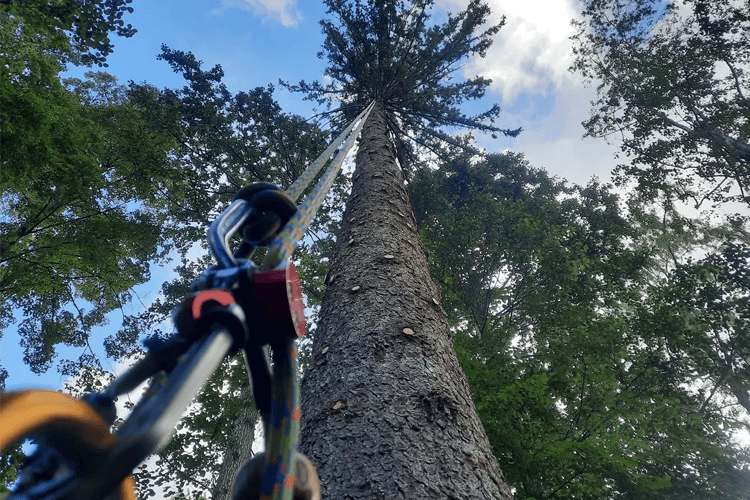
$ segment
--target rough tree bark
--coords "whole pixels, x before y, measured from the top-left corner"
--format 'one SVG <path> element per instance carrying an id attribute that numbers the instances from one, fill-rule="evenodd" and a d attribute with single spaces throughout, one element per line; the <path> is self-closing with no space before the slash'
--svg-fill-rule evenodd
<path id="1" fill-rule="evenodd" d="M 512 497 L 475 410 L 467 381 L 461 370 L 454 351 L 446 315 L 439 303 L 439 293 L 430 276 L 427 251 L 420 240 L 393 142 L 388 136 L 382 107 L 377 104 L 363 129 L 359 144 L 352 188 L 329 271 L 326 295 L 322 305 L 311 364 L 304 376 L 302 391 L 302 451 L 315 463 L 321 479 L 324 499 L 425 499 L 508 499 Z"/>

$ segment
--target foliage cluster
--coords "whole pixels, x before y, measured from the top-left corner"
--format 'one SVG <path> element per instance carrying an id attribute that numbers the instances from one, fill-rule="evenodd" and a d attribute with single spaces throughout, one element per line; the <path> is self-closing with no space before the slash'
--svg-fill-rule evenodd
<path id="1" fill-rule="evenodd" d="M 479 159 L 463 158 L 417 175 L 410 188 L 424 239 L 431 252 L 433 275 L 443 290 L 443 303 L 454 325 L 456 351 L 471 385 L 475 403 L 501 466 L 518 498 L 746 498 L 750 481 L 747 451 L 733 440 L 734 431 L 747 428 L 747 378 L 748 247 L 728 228 L 716 251 L 668 270 L 666 278 L 654 279 L 653 268 L 660 260 L 655 246 L 643 238 L 652 219 L 631 217 L 610 187 L 593 182 L 586 187 L 570 186 L 530 166 L 519 154 L 507 153 Z M 660 238 L 672 237 L 662 229 Z"/>
<path id="2" fill-rule="evenodd" d="M 0 35 L 3 47 L 0 63 L 6 69 L 0 76 L 0 208 L 0 332 L 15 318 L 23 318 L 19 325 L 26 361 L 35 373 L 49 369 L 58 343 L 85 347 L 92 328 L 105 322 L 105 314 L 128 301 L 131 287 L 149 280 L 149 265 L 162 257 L 159 212 L 142 205 L 153 193 L 152 176 L 158 172 L 173 141 L 145 119 L 142 109 L 127 100 L 110 75 L 95 75 L 87 82 L 72 80 L 63 85 L 58 76 L 65 62 L 62 54 L 77 54 L 86 47 L 94 47 L 101 58 L 106 51 L 93 31 L 89 38 L 81 36 L 73 47 L 58 43 L 54 35 L 37 27 L 44 15 L 60 22 L 73 19 L 13 2 L 0 10 Z M 116 29 L 101 19 L 95 21 L 98 30 Z M 36 12 L 31 21 L 25 17 L 27 12 Z"/>
<path id="3" fill-rule="evenodd" d="M 750 176 L 750 44 L 750 13 L 746 2 L 729 0 L 689 0 L 665 3 L 658 0 L 588 0 L 583 3 L 582 17 L 574 22 L 578 31 L 573 38 L 576 60 L 571 68 L 590 81 L 597 81 L 597 98 L 593 104 L 591 118 L 583 123 L 588 136 L 607 137 L 619 143 L 631 161 L 619 166 L 621 176 L 635 180 L 644 193 L 667 191 L 671 196 L 700 205 L 707 200 L 715 204 L 733 200 L 749 204 L 748 180 Z"/>
<path id="4" fill-rule="evenodd" d="M 4 15 L 2 24 L 14 31 L 18 38 L 31 42 L 63 64 L 71 63 L 88 66 L 95 64 L 106 67 L 106 57 L 112 53 L 114 46 L 109 38 L 111 33 L 127 38 L 132 36 L 138 31 L 122 19 L 125 13 L 133 13 L 133 8 L 129 6 L 132 0 L 85 0 L 74 2 L 62 0 L 1 0 L 0 9 Z M 13 57 L 18 64 L 25 64 L 23 52 L 11 52 L 3 55 Z"/>
<path id="5" fill-rule="evenodd" d="M 456 78 L 461 62 L 472 56 L 484 57 L 493 37 L 504 24 L 504 18 L 498 25 L 483 27 L 491 10 L 480 0 L 471 0 L 463 11 L 449 15 L 443 24 L 430 23 L 434 0 L 422 0 L 411 2 L 391 2 L 384 0 L 372 2 L 327 0 L 329 19 L 320 20 L 325 40 L 318 57 L 328 59 L 325 75 L 333 80 L 326 85 L 317 81 L 292 85 L 282 82 L 289 90 L 306 93 L 306 98 L 328 106 L 337 105 L 333 112 L 336 124 L 347 123 L 373 100 L 380 102 L 385 109 L 389 132 L 395 139 L 399 160 L 407 172 L 421 164 L 419 151 L 445 155 L 445 144 L 455 144 L 456 140 L 446 132 L 445 128 L 467 128 L 516 137 L 520 129 L 505 129 L 495 125 L 501 109 L 496 105 L 478 115 L 466 115 L 460 110 L 461 105 L 484 96 L 491 81 L 480 76 L 469 79 Z"/>
<path id="6" fill-rule="evenodd" d="M 205 236 L 209 225 L 230 202 L 241 187 L 256 181 L 271 182 L 284 187 L 289 186 L 322 150 L 328 139 L 328 134 L 300 117 L 283 113 L 273 98 L 273 86 L 261 87 L 232 94 L 222 82 L 223 72 L 219 66 L 205 70 L 191 53 L 173 50 L 165 46 L 160 57 L 185 78 L 186 85 L 181 89 L 157 89 L 147 84 L 131 84 L 127 91 L 130 99 L 149 110 L 149 119 L 171 133 L 177 145 L 170 151 L 169 168 L 174 175 L 162 176 L 157 193 L 149 203 L 170 214 L 162 223 L 162 235 L 171 242 L 170 248 L 179 255 L 180 262 L 175 268 L 178 277 L 163 284 L 160 296 L 142 314 L 127 317 L 118 333 L 105 340 L 107 355 L 117 358 L 133 355 L 140 350 L 138 341 L 146 331 L 160 336 L 169 333 L 162 330 L 175 306 L 189 291 L 190 285 L 213 262 L 207 254 Z M 173 479 L 179 492 L 194 488 L 205 492 L 233 478 L 219 476 L 224 453 L 235 453 L 239 443 L 232 442 L 232 427 L 241 405 L 253 404 L 247 392 L 240 390 L 247 378 L 243 363 L 225 362 L 199 396 L 197 404 L 182 422 L 183 431 L 161 452 L 155 469 L 142 468 L 137 475 L 141 490 L 152 494 L 166 476 Z M 293 257 L 301 275 L 309 307 L 318 304 L 326 269 L 320 257 L 330 250 L 339 215 L 332 207 L 339 206 L 347 180 L 341 177 L 311 227 L 306 238 Z M 225 394 L 227 387 L 238 397 Z"/>

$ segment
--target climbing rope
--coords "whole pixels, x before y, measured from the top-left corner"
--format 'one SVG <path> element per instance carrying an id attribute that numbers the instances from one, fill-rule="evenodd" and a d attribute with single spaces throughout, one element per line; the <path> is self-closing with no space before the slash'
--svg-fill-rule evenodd
<path id="1" fill-rule="evenodd" d="M 276 362 L 272 384 L 272 404 L 275 410 L 264 422 L 266 434 L 266 451 L 250 460 L 243 466 L 237 476 L 235 498 L 251 498 L 291 500 L 294 482 L 289 483 L 289 476 L 297 476 L 297 494 L 307 494 L 311 498 L 318 498 L 319 490 L 317 474 L 313 466 L 306 457 L 297 451 L 299 439 L 299 384 L 297 379 L 296 348 L 292 336 L 288 336 L 285 341 L 272 346 Z M 354 119 L 347 127 L 283 194 L 291 200 L 296 200 L 312 181 L 335 150 L 344 144 L 316 185 L 295 214 L 290 217 L 275 239 L 268 244 L 269 251 L 263 264 L 263 269 L 294 268 L 287 263 L 296 245 L 324 200 L 373 107 L 374 101 Z M 259 491 L 246 489 L 252 485 L 260 485 Z M 250 199 L 251 204 L 257 204 L 257 194 Z M 258 369 L 257 365 L 250 370 Z M 301 492 L 300 487 L 307 489 Z"/>
<path id="2" fill-rule="evenodd" d="M 298 177 L 290 187 L 285 190 L 285 194 L 290 198 L 295 201 L 297 200 L 304 190 L 310 183 L 333 153 L 344 141 L 358 123 L 363 124 L 374 104 L 374 101 L 354 119 L 346 128 L 343 132 L 339 134 L 336 138 L 318 158 L 306 168 L 304 172 Z"/>
<path id="3" fill-rule="evenodd" d="M 344 146 L 338 153 L 327 170 L 307 197 L 297 213 L 292 217 L 276 238 L 269 245 L 269 251 L 263 263 L 263 269 L 274 269 L 286 262 L 291 255 L 296 245 L 309 225 L 330 189 L 357 137 L 374 105 L 373 101 L 367 108 L 360 113 L 336 139 L 303 173 L 284 193 L 293 200 L 297 199 L 329 158 L 335 149 L 348 137 Z"/>

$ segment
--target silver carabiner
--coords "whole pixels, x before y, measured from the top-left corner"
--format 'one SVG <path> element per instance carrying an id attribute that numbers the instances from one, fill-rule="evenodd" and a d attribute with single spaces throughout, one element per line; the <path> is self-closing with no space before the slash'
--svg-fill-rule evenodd
<path id="1" fill-rule="evenodd" d="M 229 238 L 239 230 L 247 220 L 251 213 L 252 208 L 247 201 L 240 199 L 235 199 L 228 208 L 224 210 L 216 220 L 211 225 L 208 231 L 207 238 L 210 252 L 221 268 L 229 268 L 236 267 L 238 264 L 228 246 Z"/>

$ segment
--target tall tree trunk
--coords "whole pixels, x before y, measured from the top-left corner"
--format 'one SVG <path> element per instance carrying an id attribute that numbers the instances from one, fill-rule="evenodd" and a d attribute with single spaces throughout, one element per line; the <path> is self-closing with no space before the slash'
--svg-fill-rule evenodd
<path id="1" fill-rule="evenodd" d="M 251 455 L 251 450 L 255 437 L 255 428 L 260 416 L 255 406 L 251 386 L 248 382 L 242 389 L 240 396 L 242 403 L 239 415 L 232 425 L 232 437 L 229 442 L 224 458 L 220 468 L 216 483 L 213 489 L 212 500 L 231 500 L 233 480 L 239 468 Z"/>
<path id="2" fill-rule="evenodd" d="M 364 128 L 359 143 L 352 192 L 347 204 L 330 269 L 328 285 L 316 333 L 312 364 L 304 375 L 302 393 L 302 450 L 317 466 L 325 499 L 403 499 L 407 498 L 504 499 L 512 498 L 476 412 L 467 382 L 455 355 L 446 315 L 439 304 L 439 293 L 430 276 L 426 249 L 420 240 L 392 140 L 388 136 L 382 108 L 377 104 Z"/>

